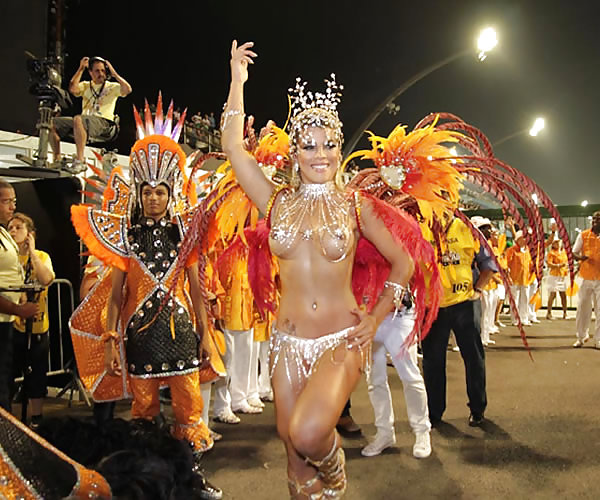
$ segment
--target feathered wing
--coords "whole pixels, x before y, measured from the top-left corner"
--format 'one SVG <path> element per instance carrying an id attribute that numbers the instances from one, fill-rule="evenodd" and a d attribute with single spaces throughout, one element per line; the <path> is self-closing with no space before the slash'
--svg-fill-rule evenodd
<path id="1" fill-rule="evenodd" d="M 181 250 L 183 256 L 195 251 L 199 254 L 199 271 L 201 283 L 207 283 L 206 269 L 218 261 L 231 245 L 230 253 L 240 249 L 240 245 L 246 246 L 249 278 L 256 305 L 264 318 L 267 311 L 274 312 L 276 295 L 274 286 L 277 264 L 268 247 L 268 230 L 263 222 L 259 222 L 259 212 L 257 207 L 247 196 L 237 181 L 229 160 L 225 161 L 216 172 L 218 180 L 200 204 L 192 223 L 194 230 L 189 232 L 184 241 Z M 279 171 L 285 168 L 288 162 L 289 140 L 284 130 L 273 127 L 257 141 L 252 129 L 247 130 L 247 147 L 267 176 L 271 178 Z"/>
<path id="2" fill-rule="evenodd" d="M 360 193 L 359 197 L 370 204 L 376 217 L 382 221 L 394 239 L 408 254 L 414 262 L 414 271 L 410 284 L 416 307 L 416 318 L 414 328 L 406 342 L 407 345 L 425 337 L 437 315 L 443 292 L 434 249 L 423 237 L 415 219 L 396 208 L 367 193 Z M 389 263 L 370 242 L 363 237 L 359 241 L 355 257 L 352 284 L 357 303 L 366 303 L 368 310 L 372 309 L 381 293 L 390 270 Z"/>
<path id="3" fill-rule="evenodd" d="M 516 169 L 495 157 L 490 143 L 483 133 L 456 116 L 448 113 L 432 113 L 419 122 L 409 134 L 404 127 L 397 126 L 387 138 L 380 137 L 370 134 L 371 150 L 356 151 L 346 160 L 346 164 L 353 158 L 369 159 L 375 164 L 374 168 L 362 170 L 350 181 L 350 187 L 366 192 L 395 206 L 401 207 L 418 221 L 427 224 L 431 230 L 441 255 L 445 244 L 443 220 L 455 215 L 464 220 L 477 239 L 490 251 L 488 243 L 481 242 L 482 234 L 460 213 L 455 211 L 458 205 L 460 191 L 463 180 L 468 180 L 496 199 L 506 216 L 511 215 L 523 229 L 527 224 L 518 209 L 523 209 L 531 230 L 526 232 L 527 244 L 535 265 L 535 272 L 541 284 L 541 273 L 545 249 L 541 215 L 535 200 L 526 194 L 536 194 L 539 203 L 546 208 L 555 219 L 568 256 L 572 283 L 573 279 L 573 264 L 572 251 L 565 226 L 551 200 L 535 182 Z M 505 282 L 511 303 L 515 300 L 511 295 L 506 273 L 499 271 Z M 527 347 L 527 340 L 520 326 L 523 343 Z M 461 154 L 451 150 L 450 145 L 461 149 Z"/>
<path id="4" fill-rule="evenodd" d="M 92 204 L 84 204 L 71 207 L 71 217 L 74 228 L 88 249 L 87 255 L 93 255 L 104 264 L 105 270 L 100 279 L 73 313 L 69 322 L 74 352 L 81 380 L 96 402 L 113 401 L 131 397 L 126 369 L 120 377 L 108 376 L 104 366 L 104 343 L 100 337 L 106 332 L 107 305 L 111 290 L 111 268 L 115 267 L 124 271 L 128 271 L 127 230 L 128 224 L 127 215 L 130 199 L 130 188 L 121 168 L 117 165 L 109 174 L 90 164 L 96 178 L 86 178 L 86 184 L 94 190 L 82 192 Z M 122 366 L 125 366 L 125 348 L 121 339 L 117 347 Z M 101 163 L 102 157 L 97 155 Z"/>
<path id="5" fill-rule="evenodd" d="M 519 216 L 517 209 L 519 205 L 528 214 L 528 223 L 532 230 L 532 234 L 527 233 L 528 247 L 536 264 L 536 274 L 541 277 L 541 266 L 543 265 L 545 248 L 543 237 L 542 219 L 538 204 L 544 207 L 556 221 L 559 235 L 568 257 L 570 275 L 572 284 L 574 280 L 574 261 L 570 241 L 566 227 L 556 208 L 549 197 L 537 183 L 515 168 L 495 157 L 491 143 L 482 132 L 455 115 L 448 113 L 429 114 L 416 127 L 426 126 L 436 120 L 444 121 L 436 126 L 442 130 L 452 130 L 460 132 L 470 139 L 459 141 L 459 145 L 468 151 L 468 155 L 460 157 L 462 161 L 456 164 L 457 171 L 466 173 L 477 170 L 481 172 L 480 177 L 485 180 L 486 185 L 482 187 L 483 191 L 498 199 L 505 216 L 511 215 L 517 220 Z M 500 198 L 498 192 L 507 197 L 513 196 L 514 192 L 521 194 L 521 199 L 511 206 Z M 512 186 L 511 190 L 505 188 L 506 184 Z M 503 184 L 499 183 L 498 179 L 502 180 Z M 537 202 L 533 199 L 536 194 Z"/>

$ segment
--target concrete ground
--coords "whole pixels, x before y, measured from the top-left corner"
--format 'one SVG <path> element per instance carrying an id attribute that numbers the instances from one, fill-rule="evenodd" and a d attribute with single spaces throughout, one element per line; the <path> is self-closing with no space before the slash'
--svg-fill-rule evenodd
<path id="1" fill-rule="evenodd" d="M 467 426 L 468 413 L 462 360 L 457 352 L 448 351 L 448 402 L 443 424 L 432 431 L 433 452 L 430 458 L 419 460 L 412 458 L 413 437 L 407 422 L 401 384 L 392 367 L 389 372 L 396 414 L 397 446 L 371 458 L 361 457 L 360 450 L 374 433 L 373 416 L 363 378 L 352 398 L 352 414 L 363 430 L 357 439 L 344 439 L 349 482 L 346 499 L 520 498 L 535 499 L 558 498 L 599 498 L 595 485 L 600 476 L 597 462 L 600 455 L 600 433 L 597 428 L 600 411 L 600 352 L 590 340 L 582 349 L 573 349 L 575 323 L 572 319 L 548 321 L 527 328 L 533 362 L 525 350 L 515 327 L 502 328 L 500 334 L 493 336 L 496 345 L 486 349 L 488 401 L 487 420 L 480 429 Z M 214 424 L 214 429 L 224 435 L 202 461 L 211 481 L 222 488 L 227 499 L 287 499 L 285 453 L 276 435 L 273 405 L 268 403 L 262 415 L 241 415 L 243 423 L 236 425 Z M 66 413 L 65 402 L 48 404 L 46 413 Z M 72 413 L 80 414 L 90 413 L 82 403 L 75 403 Z M 121 402 L 118 412 L 126 416 L 128 406 Z"/>

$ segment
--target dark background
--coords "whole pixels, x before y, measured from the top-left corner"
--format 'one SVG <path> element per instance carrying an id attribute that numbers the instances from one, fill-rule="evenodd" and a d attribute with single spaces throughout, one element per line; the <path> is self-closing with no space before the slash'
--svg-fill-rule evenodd
<path id="1" fill-rule="evenodd" d="M 286 90 L 300 74 L 315 89 L 333 71 L 346 89 L 340 110 L 347 140 L 371 110 L 404 81 L 437 61 L 474 45 L 480 29 L 491 24 L 498 32 L 500 44 L 482 64 L 472 54 L 445 66 L 419 82 L 396 101 L 402 109 L 395 117 L 385 113 L 373 126 L 374 131 L 385 135 L 400 121 L 412 127 L 422 116 L 435 111 L 452 111 L 483 130 L 493 142 L 530 127 L 536 115 L 543 115 L 548 126 L 535 140 L 523 133 L 497 147 L 497 155 L 536 180 L 558 204 L 576 204 L 583 200 L 598 201 L 597 189 L 600 173 L 594 147 L 598 139 L 594 120 L 600 110 L 597 90 L 599 42 L 596 26 L 599 9 L 595 1 L 429 1 L 382 1 L 226 2 L 102 1 L 67 0 L 65 86 L 84 55 L 103 55 L 132 85 L 135 91 L 117 105 L 123 128 L 118 143 L 120 152 L 126 153 L 135 139 L 130 104 L 143 105 L 144 96 L 154 101 L 160 88 L 166 99 L 174 98 L 177 106 L 218 115 L 227 94 L 229 46 L 232 39 L 253 40 L 259 56 L 246 87 L 246 110 L 256 115 L 258 125 L 273 117 L 281 125 L 287 114 Z M 5 70 L 0 93 L 3 100 L 1 124 L 4 129 L 31 131 L 36 115 L 34 99 L 23 95 L 24 63 L 16 54 L 22 47 L 37 51 L 44 0 L 9 0 L 2 3 L 2 66 Z M 6 58 L 7 37 L 14 48 Z"/>

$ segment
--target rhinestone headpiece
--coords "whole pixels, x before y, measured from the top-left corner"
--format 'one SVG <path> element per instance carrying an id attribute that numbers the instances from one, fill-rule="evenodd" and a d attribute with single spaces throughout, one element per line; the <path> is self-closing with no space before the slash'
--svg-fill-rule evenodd
<path id="1" fill-rule="evenodd" d="M 134 187 L 134 195 L 137 200 L 132 200 L 133 203 L 138 203 L 141 195 L 140 191 L 142 184 L 146 183 L 154 187 L 160 184 L 164 184 L 169 188 L 171 195 L 171 201 L 176 203 L 184 195 L 182 192 L 184 180 L 183 170 L 186 158 L 185 154 L 181 147 L 176 143 L 182 129 L 186 112 L 183 112 L 175 127 L 172 129 L 173 115 L 173 102 L 170 103 L 166 119 L 163 117 L 162 102 L 162 97 L 159 92 L 154 122 L 148 102 L 145 100 L 144 123 L 134 105 L 134 113 L 138 138 L 131 150 L 130 157 L 130 177 Z"/>
<path id="2" fill-rule="evenodd" d="M 299 76 L 296 80 L 296 87 L 288 89 L 291 106 L 291 117 L 289 125 L 289 130 L 291 141 L 291 151 L 295 150 L 299 134 L 309 127 L 324 127 L 333 129 L 340 147 L 343 141 L 342 129 L 342 123 L 339 118 L 337 107 L 341 100 L 343 85 L 338 85 L 335 79 L 335 74 L 331 73 L 331 80 L 325 79 L 326 86 L 325 93 L 315 92 L 305 90 L 307 85 Z"/>

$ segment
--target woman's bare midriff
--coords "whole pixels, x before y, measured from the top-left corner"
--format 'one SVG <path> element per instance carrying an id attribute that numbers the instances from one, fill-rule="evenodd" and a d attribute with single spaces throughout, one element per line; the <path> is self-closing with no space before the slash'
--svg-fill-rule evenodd
<path id="1" fill-rule="evenodd" d="M 316 338 L 358 324 L 358 317 L 351 312 L 358 307 L 351 288 L 352 268 L 354 257 L 354 250 L 341 262 L 332 262 L 327 260 L 312 242 L 306 241 L 297 245 L 290 259 L 279 259 L 280 275 L 282 287 L 279 311 L 276 326 L 279 330 L 305 338 Z"/>

